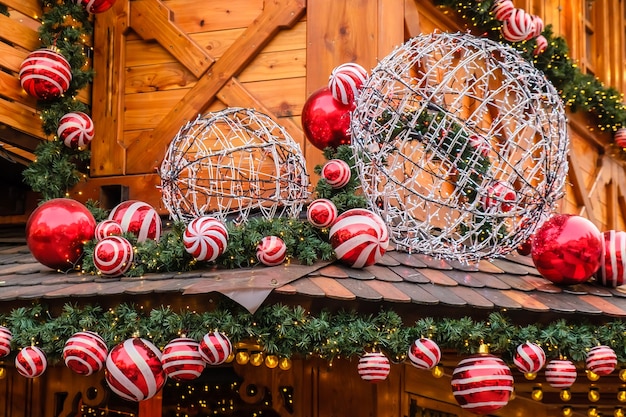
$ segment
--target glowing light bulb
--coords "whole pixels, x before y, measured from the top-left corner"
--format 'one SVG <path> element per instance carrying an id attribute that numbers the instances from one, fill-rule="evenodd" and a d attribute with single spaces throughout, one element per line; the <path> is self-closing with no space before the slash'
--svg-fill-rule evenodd
<path id="1" fill-rule="evenodd" d="M 543 392 L 541 386 L 535 386 L 531 394 L 531 398 L 536 401 L 541 401 L 543 398 Z"/>
<path id="2" fill-rule="evenodd" d="M 277 367 L 279 363 L 279 360 L 277 356 L 273 355 L 268 355 L 265 359 L 265 364 L 268 368 L 273 369 Z"/>
<path id="3" fill-rule="evenodd" d="M 561 400 L 563 401 L 567 401 L 571 400 L 572 396 L 571 392 L 568 388 L 561 390 L 560 395 Z"/>
<path id="4" fill-rule="evenodd" d="M 236 362 L 240 365 L 245 365 L 249 362 L 250 358 L 249 352 L 245 351 L 238 351 L 235 358 Z"/>
<path id="5" fill-rule="evenodd" d="M 587 369 L 586 373 L 588 380 L 593 381 L 597 381 L 600 377 L 600 376 L 592 371 L 588 370 Z"/>
<path id="6" fill-rule="evenodd" d="M 618 389 L 617 396 L 618 401 L 622 402 L 626 402 L 626 387 L 621 387 Z"/>
<path id="7" fill-rule="evenodd" d="M 594 402 L 595 402 L 599 401 L 600 397 L 600 393 L 598 389 L 594 387 L 590 388 L 590 389 L 588 393 L 588 397 L 589 401 Z"/>
<path id="8" fill-rule="evenodd" d="M 433 377 L 437 378 L 441 378 L 444 374 L 444 371 L 442 367 L 438 365 L 434 367 L 431 372 L 432 372 Z"/>
<path id="9" fill-rule="evenodd" d="M 570 406 L 566 406 L 562 408 L 562 416 L 565 417 L 569 417 L 573 415 L 573 410 Z"/>
<path id="10" fill-rule="evenodd" d="M 616 407 L 614 411 L 614 417 L 625 417 L 625 415 L 624 411 L 622 407 Z"/>
<path id="11" fill-rule="evenodd" d="M 259 366 L 264 362 L 264 358 L 262 353 L 258 352 L 256 352 L 250 355 L 250 363 L 254 366 Z"/>
<path id="12" fill-rule="evenodd" d="M 598 417 L 598 411 L 596 407 L 594 406 L 591 407 L 590 406 L 587 413 L 588 417 Z"/>
<path id="13" fill-rule="evenodd" d="M 282 370 L 288 370 L 291 368 L 292 364 L 292 363 L 290 359 L 291 358 L 283 357 L 279 359 L 279 368 Z"/>
<path id="14" fill-rule="evenodd" d="M 536 379 L 537 375 L 537 373 L 533 372 L 527 372 L 529 373 L 525 373 L 524 376 L 527 380 L 532 380 Z"/>
<path id="15" fill-rule="evenodd" d="M 619 377 L 621 381 L 626 382 L 626 368 L 624 368 L 619 371 Z"/>

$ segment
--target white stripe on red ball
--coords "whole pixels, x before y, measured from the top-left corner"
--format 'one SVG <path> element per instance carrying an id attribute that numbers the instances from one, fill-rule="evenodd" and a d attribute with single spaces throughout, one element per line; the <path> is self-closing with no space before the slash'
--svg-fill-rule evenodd
<path id="1" fill-rule="evenodd" d="M 268 236 L 263 238 L 257 246 L 256 255 L 257 259 L 263 264 L 267 266 L 276 266 L 282 264 L 285 260 L 287 252 L 287 248 L 285 242 L 280 238 L 276 236 Z"/>
<path id="2" fill-rule="evenodd" d="M 229 338 L 224 334 L 216 331 L 205 334 L 199 345 L 199 351 L 203 360 L 210 365 L 219 365 L 225 362 L 232 352 L 232 344 Z"/>
<path id="3" fill-rule="evenodd" d="M 15 359 L 15 365 L 18 372 L 21 375 L 27 378 L 34 378 L 43 374 L 47 368 L 47 361 L 45 353 L 39 348 L 35 346 L 27 346 L 19 351 Z"/>
<path id="4" fill-rule="evenodd" d="M 87 147 L 94 137 L 94 125 L 92 119 L 86 114 L 82 112 L 72 112 L 66 114 L 60 119 L 57 131 L 57 135 L 61 141 L 63 141 L 66 146 L 73 149 L 82 149 Z"/>
<path id="5" fill-rule="evenodd" d="M 390 372 L 390 363 L 388 358 L 383 354 L 379 352 L 368 352 L 359 359 L 358 367 L 357 367 L 360 377 L 364 380 L 372 382 L 378 382 L 386 379 Z"/>
<path id="6" fill-rule="evenodd" d="M 367 80 L 368 75 L 366 70 L 361 65 L 354 63 L 346 63 L 336 67 L 330 74 L 328 86 L 334 99 L 345 105 L 352 105 L 358 98 L 359 92 Z"/>
<path id="7" fill-rule="evenodd" d="M 202 373 L 206 366 L 206 362 L 202 358 L 199 349 L 200 344 L 191 338 L 183 337 L 171 340 L 165 347 L 161 358 L 163 369 L 167 376 L 175 380 L 184 381 L 192 380 L 198 378 Z"/>
<path id="8" fill-rule="evenodd" d="M 191 221 L 187 226 L 183 235 L 183 244 L 187 252 L 192 256 L 199 261 L 213 261 L 223 254 L 227 247 L 228 237 L 228 232 L 226 227 L 222 222 L 215 218 L 210 216 L 202 216 Z"/>
<path id="9" fill-rule="evenodd" d="M 128 240 L 120 236 L 109 236 L 99 241 L 94 248 L 93 255 L 93 259 L 94 265 L 101 274 L 112 277 L 122 275 L 128 271 L 132 265 L 134 257 L 134 253 L 132 245 Z"/>
<path id="10" fill-rule="evenodd" d="M 570 360 L 552 360 L 546 365 L 545 374 L 546 381 L 554 388 L 569 388 L 575 382 L 577 375 L 577 371 L 575 366 Z"/>
<path id="11" fill-rule="evenodd" d="M 149 239 L 157 241 L 160 239 L 162 228 L 162 222 L 156 210 L 147 203 L 135 200 L 128 200 L 117 205 L 110 213 L 108 219 L 113 220 L 119 223 L 124 231 L 134 234 L 137 238 L 138 242 L 143 242 Z"/>
<path id="12" fill-rule="evenodd" d="M 94 332 L 88 331 L 83 331 L 76 333 L 66 341 L 62 353 L 64 361 L 67 367 L 78 374 L 88 376 L 101 370 L 104 366 L 108 354 L 108 350 L 106 344 L 101 336 Z"/>

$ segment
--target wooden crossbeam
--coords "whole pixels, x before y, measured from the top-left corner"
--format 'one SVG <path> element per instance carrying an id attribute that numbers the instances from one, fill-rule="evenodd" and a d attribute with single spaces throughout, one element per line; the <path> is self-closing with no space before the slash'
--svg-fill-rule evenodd
<path id="1" fill-rule="evenodd" d="M 590 221 L 596 225 L 598 224 L 589 195 L 584 183 L 584 176 L 580 167 L 576 160 L 569 153 L 568 157 L 569 171 L 569 178 L 571 182 L 574 197 L 578 205 L 583 207 L 585 214 Z"/>

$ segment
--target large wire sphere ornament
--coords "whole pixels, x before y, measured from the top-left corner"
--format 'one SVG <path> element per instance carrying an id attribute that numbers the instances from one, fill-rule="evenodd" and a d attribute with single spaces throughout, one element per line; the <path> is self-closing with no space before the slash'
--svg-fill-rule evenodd
<path id="1" fill-rule="evenodd" d="M 463 33 L 434 33 L 413 38 L 395 50 L 374 68 L 358 99 L 352 116 L 351 127 L 356 163 L 363 189 L 372 209 L 384 219 L 390 230 L 390 238 L 399 248 L 445 259 L 472 262 L 504 255 L 526 241 L 537 227 L 548 217 L 563 194 L 567 170 L 568 135 L 565 113 L 559 94 L 543 74 L 511 47 Z"/>
<path id="2" fill-rule="evenodd" d="M 224 222 L 232 221 L 238 224 L 244 223 L 252 216 L 270 219 L 276 217 L 298 217 L 309 194 L 309 179 L 304 158 L 299 146 L 283 128 L 268 116 L 253 109 L 239 108 L 228 108 L 221 111 L 201 115 L 181 128 L 170 144 L 159 171 L 163 203 L 173 220 L 188 222 L 203 215 L 211 215 Z"/>

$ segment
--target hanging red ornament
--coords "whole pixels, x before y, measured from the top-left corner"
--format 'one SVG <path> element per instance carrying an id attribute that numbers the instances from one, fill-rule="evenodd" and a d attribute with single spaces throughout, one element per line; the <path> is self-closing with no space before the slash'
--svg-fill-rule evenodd
<path id="1" fill-rule="evenodd" d="M 537 56 L 543 53 L 547 49 L 548 43 L 547 39 L 542 35 L 538 35 L 536 39 L 536 45 L 533 51 L 534 56 Z"/>
<path id="2" fill-rule="evenodd" d="M 351 116 L 350 115 L 350 107 L 345 105 L 334 99 L 329 89 L 325 87 L 318 90 L 311 95 L 304 104 L 301 117 L 303 130 L 309 142 L 319 149 L 323 150 L 328 147 L 336 149 L 339 145 L 349 145 L 351 142 L 351 137 L 349 132 Z"/>
<path id="3" fill-rule="evenodd" d="M 128 232 L 134 234 L 137 238 L 138 242 L 143 242 L 149 239 L 157 241 L 160 239 L 162 228 L 162 223 L 158 213 L 152 206 L 144 202 L 133 200 L 128 200 L 117 205 L 110 213 L 108 219 L 113 220 L 120 224 L 124 232 Z"/>
<path id="4" fill-rule="evenodd" d="M 488 140 L 483 137 L 479 135 L 471 135 L 468 139 L 469 145 L 479 154 L 484 157 L 488 156 L 491 149 L 491 145 L 489 144 Z"/>
<path id="5" fill-rule="evenodd" d="M 232 352 L 232 345 L 228 337 L 224 334 L 216 331 L 205 334 L 199 345 L 199 351 L 204 361 L 210 365 L 219 365 L 225 362 Z"/>
<path id="6" fill-rule="evenodd" d="M 354 268 L 361 268 L 372 265 L 381 260 L 389 243 L 389 235 L 382 219 L 374 212 L 364 209 L 350 209 L 339 215 L 329 232 L 329 238 L 338 260 Z"/>
<path id="7" fill-rule="evenodd" d="M 82 112 L 70 112 L 61 117 L 57 130 L 57 135 L 61 141 L 63 141 L 66 146 L 73 149 L 83 149 L 87 147 L 94 137 L 94 125 L 90 116 Z"/>
<path id="8" fill-rule="evenodd" d="M 98 372 L 103 369 L 108 354 L 108 350 L 105 342 L 101 336 L 94 332 L 88 331 L 82 331 L 76 333 L 68 339 L 64 346 L 62 354 L 65 363 L 67 367 L 78 374 L 87 376 Z"/>
<path id="9" fill-rule="evenodd" d="M 490 210 L 500 212 L 509 212 L 514 207 L 514 203 L 517 197 L 517 195 L 512 185 L 505 181 L 496 181 L 490 185 L 487 191 L 487 195 L 483 199 L 483 208 L 485 211 Z"/>
<path id="10" fill-rule="evenodd" d="M 626 148 L 626 128 L 620 128 L 615 132 L 614 136 L 614 140 L 617 146 L 624 148 Z"/>
<path id="11" fill-rule="evenodd" d="M 571 361 L 559 359 L 560 360 L 552 360 L 546 365 L 545 374 L 546 381 L 554 388 L 568 388 L 572 386 L 576 379 L 577 375 L 577 371 L 575 366 Z"/>
<path id="12" fill-rule="evenodd" d="M 509 17 L 512 13 L 515 8 L 514 4 L 513 4 L 512 0 L 495 0 L 492 5 L 491 12 L 497 20 L 503 21 Z"/>
<path id="13" fill-rule="evenodd" d="M 374 383 L 382 381 L 386 379 L 390 372 L 390 361 L 383 353 L 377 352 L 369 352 L 360 357 L 357 369 L 360 376 L 363 380 Z"/>
<path id="14" fill-rule="evenodd" d="M 429 370 L 435 367 L 441 361 L 441 352 L 439 347 L 435 342 L 428 338 L 419 338 L 412 343 L 408 350 L 408 357 L 412 365 L 420 369 Z"/>
<path id="15" fill-rule="evenodd" d="M 307 219 L 312 226 L 319 228 L 325 228 L 331 226 L 335 221 L 338 215 L 338 211 L 336 206 L 331 200 L 325 199 L 316 199 L 307 207 Z"/>
<path id="16" fill-rule="evenodd" d="M 82 255 L 84 244 L 93 239 L 96 222 L 92 214 L 83 204 L 71 199 L 58 198 L 46 201 L 35 209 L 30 216 L 26 225 L 26 238 L 28 247 L 35 259 L 48 267 L 65 271 L 74 267 Z"/>
<path id="17" fill-rule="evenodd" d="M 541 35 L 543 31 L 545 26 L 543 21 L 540 17 L 536 15 L 532 15 L 532 29 L 527 39 L 537 38 Z"/>
<path id="18" fill-rule="evenodd" d="M 197 260 L 210 262 L 215 260 L 225 252 L 229 235 L 226 227 L 222 222 L 215 218 L 210 216 L 201 216 L 191 221 L 187 226 L 183 235 L 183 244 L 187 252 Z"/>
<path id="19" fill-rule="evenodd" d="M 505 39 L 511 42 L 520 42 L 526 40 L 533 30 L 532 23 L 532 16 L 522 9 L 514 9 L 508 17 L 503 20 L 503 25 L 501 29 L 501 33 Z"/>
<path id="20" fill-rule="evenodd" d="M 586 368 L 591 371 L 600 376 L 606 376 L 613 372 L 617 364 L 617 356 L 614 350 L 608 346 L 602 345 L 591 348 L 586 357 Z"/>
<path id="21" fill-rule="evenodd" d="M 11 344 L 13 337 L 11 331 L 7 328 L 3 326 L 0 326 L 0 358 L 7 356 L 11 351 Z"/>
<path id="22" fill-rule="evenodd" d="M 76 4 L 81 4 L 88 13 L 95 14 L 104 12 L 110 9 L 114 5 L 116 0 L 75 0 Z"/>
<path id="23" fill-rule="evenodd" d="M 568 285 L 581 283 L 586 281 L 600 268 L 602 248 L 602 234 L 592 222 L 580 216 L 564 214 L 556 214 L 546 221 L 534 234 L 531 253 L 533 261 L 537 269 L 542 276 L 556 284 Z"/>
<path id="24" fill-rule="evenodd" d="M 537 372 L 542 369 L 546 361 L 546 356 L 544 350 L 537 344 L 529 342 L 521 343 L 517 348 L 513 360 L 514 363 L 521 372 L 528 374 L 532 374 Z"/>
<path id="25" fill-rule="evenodd" d="M 15 367 L 19 374 L 27 378 L 34 378 L 43 374 L 47 368 L 47 361 L 45 353 L 39 348 L 35 346 L 28 346 L 19 351 L 15 359 Z"/>
<path id="26" fill-rule="evenodd" d="M 112 236 L 120 236 L 124 233 L 120 225 L 116 221 L 110 220 L 103 220 L 97 224 L 94 231 L 94 235 L 95 239 L 99 241 L 107 237 Z"/>
<path id="27" fill-rule="evenodd" d="M 505 406 L 508 402 L 513 391 L 513 377 L 509 368 L 501 358 L 488 354 L 479 354 L 461 360 L 453 372 L 451 384 L 454 397 L 461 407 L 473 413 L 484 415 L 495 411 Z"/>
<path id="28" fill-rule="evenodd" d="M 72 79 L 72 71 L 69 63 L 65 57 L 55 48 L 45 48 L 31 52 L 21 64 L 19 74 L 20 82 L 23 89 L 31 96 L 40 100 L 52 100 L 58 98 L 64 94 L 68 89 Z"/>
<path id="29" fill-rule="evenodd" d="M 329 78 L 328 88 L 330 89 L 334 99 L 345 105 L 353 107 L 361 89 L 367 80 L 368 76 L 367 72 L 361 65 L 354 63 L 345 63 L 334 68 Z"/>
<path id="30" fill-rule="evenodd" d="M 179 381 L 189 381 L 198 378 L 202 373 L 206 366 L 206 362 L 203 360 L 199 350 L 199 343 L 190 338 L 185 337 L 182 337 L 171 340 L 164 348 L 161 360 L 164 372 L 170 378 Z"/>
<path id="31" fill-rule="evenodd" d="M 132 265 L 134 254 L 133 246 L 128 240 L 121 236 L 109 236 L 99 241 L 96 245 L 93 252 L 93 261 L 94 265 L 101 274 L 110 277 L 116 277 L 122 275 L 128 271 Z"/>
<path id="32" fill-rule="evenodd" d="M 596 281 L 605 286 L 614 288 L 623 285 L 626 280 L 626 232 L 611 230 L 603 232 L 601 260 L 600 267 L 596 273 Z"/>
<path id="33" fill-rule="evenodd" d="M 344 161 L 340 159 L 332 159 L 324 164 L 321 171 L 321 175 L 332 189 L 340 189 L 347 185 L 351 178 L 351 173 L 350 166 Z"/>
<path id="34" fill-rule="evenodd" d="M 261 239 L 256 249 L 256 257 L 264 266 L 276 266 L 282 264 L 285 260 L 287 252 L 287 248 L 285 242 L 280 238 L 276 236 L 268 236 Z"/>
<path id="35" fill-rule="evenodd" d="M 142 338 L 136 337 L 127 340 L 119 344 L 112 349 L 107 357 L 106 364 L 105 380 L 113 392 L 125 399 L 138 402 L 153 397 L 163 386 L 166 380 L 166 376 L 162 368 L 160 350 L 150 342 Z"/>

